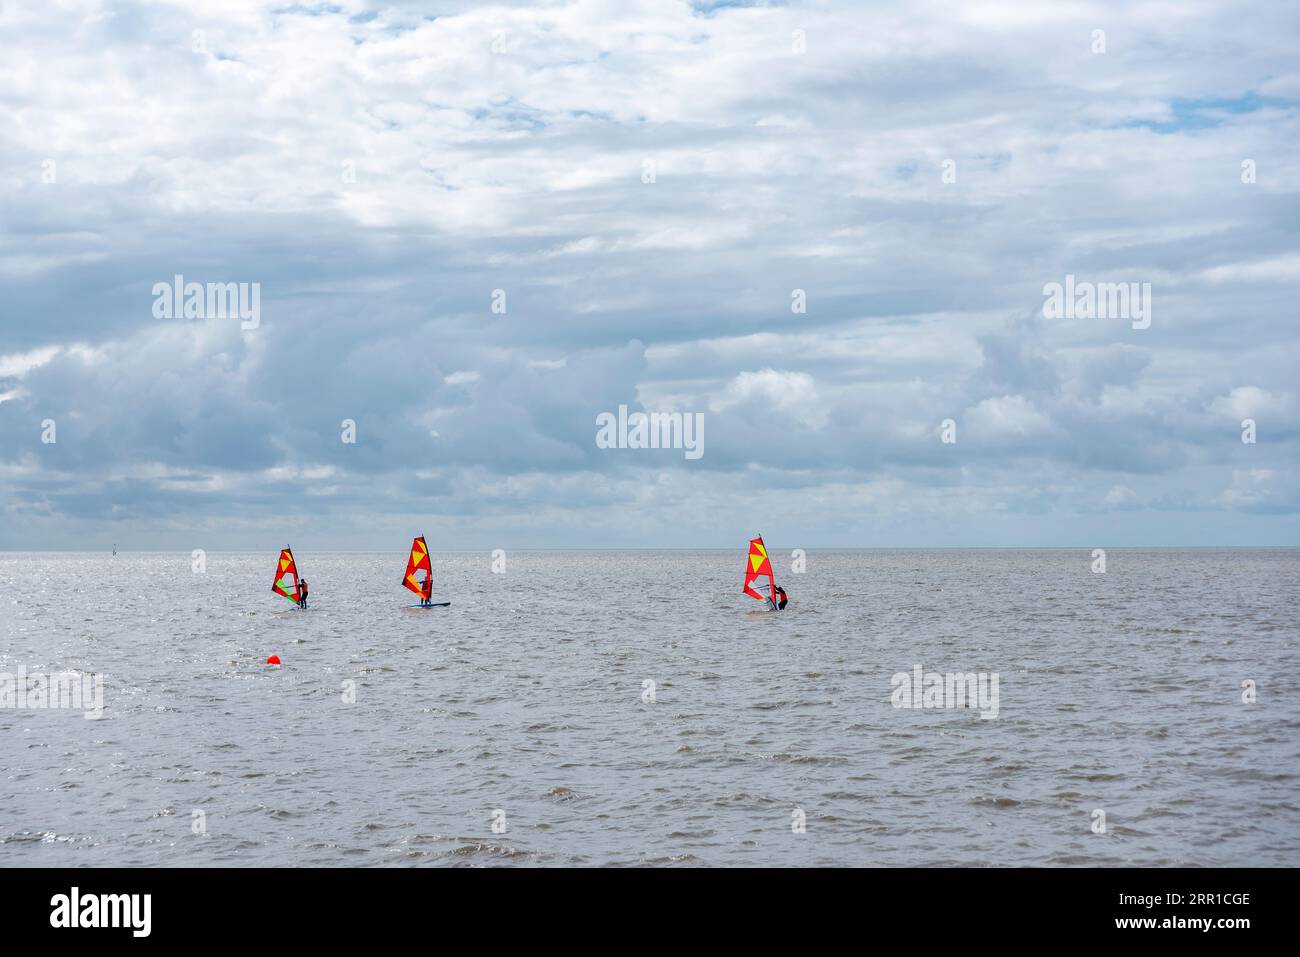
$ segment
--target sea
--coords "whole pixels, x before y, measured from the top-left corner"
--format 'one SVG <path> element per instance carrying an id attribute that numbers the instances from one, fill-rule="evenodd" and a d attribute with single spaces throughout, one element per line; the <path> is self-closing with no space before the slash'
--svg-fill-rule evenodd
<path id="1" fill-rule="evenodd" d="M 420 610 L 401 584 L 406 552 L 295 552 L 312 592 L 307 612 L 271 592 L 277 553 L 0 553 L 0 866 L 1155 866 L 1300 866 L 1300 643 L 1297 638 L 1300 549 L 805 550 L 770 548 L 777 576 L 791 598 L 785 612 L 766 612 L 740 592 L 746 549 L 433 552 L 434 596 L 451 607 Z M 70 672 L 87 694 L 42 705 L 41 683 Z"/>

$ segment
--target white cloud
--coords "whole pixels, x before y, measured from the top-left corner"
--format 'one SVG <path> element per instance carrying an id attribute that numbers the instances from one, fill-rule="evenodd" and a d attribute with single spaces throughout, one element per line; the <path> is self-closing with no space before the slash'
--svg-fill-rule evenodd
<path id="1" fill-rule="evenodd" d="M 1294 416 L 1294 395 L 1290 393 L 1271 393 L 1256 386 L 1240 386 L 1232 389 L 1229 393 L 1215 397 L 1208 406 L 1212 414 L 1225 416 L 1234 420 L 1271 417 L 1289 422 Z"/>
<path id="2" fill-rule="evenodd" d="M 1124 505 L 1131 503 L 1136 500 L 1136 494 L 1133 489 L 1125 485 L 1114 485 L 1107 493 L 1104 499 L 1105 504 L 1113 506 Z"/>
<path id="3" fill-rule="evenodd" d="M 1246 282 L 1295 282 L 1300 279 L 1300 254 L 1283 256 L 1253 261 L 1239 262 L 1215 267 L 1202 271 L 1201 276 L 1210 282 L 1219 283 Z"/>
<path id="4" fill-rule="evenodd" d="M 47 363 L 59 353 L 61 346 L 50 346 L 33 350 L 22 354 L 0 355 L 0 379 L 7 378 L 20 378 L 30 371 Z"/>
<path id="5" fill-rule="evenodd" d="M 970 430 L 977 436 L 1030 436 L 1048 431 L 1051 427 L 1051 421 L 1047 416 L 1035 409 L 1026 397 L 1018 395 L 1005 395 L 985 399 L 966 412 L 963 418 Z"/>
<path id="6" fill-rule="evenodd" d="M 709 406 L 715 413 L 742 406 L 753 418 L 762 419 L 767 416 L 793 421 L 810 428 L 819 429 L 826 425 L 827 407 L 819 394 L 814 379 L 806 373 L 783 371 L 768 368 L 757 371 L 738 373 L 722 391 L 709 398 Z"/>
<path id="7" fill-rule="evenodd" d="M 1101 503 L 1136 528 L 1157 474 L 1162 507 L 1225 508 L 1243 530 L 1255 511 L 1296 509 L 1294 371 L 1300 358 L 1292 290 L 1300 270 L 1291 206 L 1300 177 L 1297 24 L 1287 7 L 1241 3 L 853 4 L 725 6 L 705 12 L 675 1 L 442 4 L 435 19 L 407 4 L 105 4 L 84 0 L 48 13 L 29 4 L 0 6 L 6 77 L 1 130 L 0 474 L 6 474 L 0 542 L 51 543 L 64 528 L 125 511 L 132 521 L 262 529 L 260 508 L 291 517 L 303 477 L 359 540 L 412 498 L 492 528 L 548 528 L 556 543 L 656 526 L 614 506 L 595 518 L 588 494 L 646 502 L 671 489 L 679 528 L 740 509 L 732 503 L 799 499 L 801 536 L 847 537 L 846 510 L 909 514 L 909 527 L 942 543 L 958 526 L 991 542 L 1021 533 L 1012 516 Z M 697 465 L 593 454 L 591 417 L 624 402 L 709 412 L 707 454 Z M 1153 282 L 1160 305 L 1151 331 L 1097 322 L 1042 322 L 1041 287 L 1069 273 Z M 220 323 L 152 320 L 148 288 L 178 272 L 196 280 L 261 282 L 264 322 L 248 335 Z M 1259 418 L 1261 441 L 1247 449 L 1221 421 Z M 951 415 L 961 422 L 956 448 L 939 446 L 934 425 Z M 1245 453 L 1270 481 L 1226 481 Z M 58 449 L 33 447 L 44 417 L 59 419 Z M 358 421 L 358 444 L 339 444 L 341 419 Z M 493 289 L 509 292 L 507 314 L 489 312 Z M 1108 30 L 1107 54 L 1088 49 L 1097 26 Z M 1258 182 L 1241 183 L 1240 162 L 1258 161 Z M 790 312 L 793 289 L 807 291 L 807 313 Z M 794 28 L 806 34 L 807 53 L 791 51 Z M 435 461 L 440 474 L 407 484 Z"/>

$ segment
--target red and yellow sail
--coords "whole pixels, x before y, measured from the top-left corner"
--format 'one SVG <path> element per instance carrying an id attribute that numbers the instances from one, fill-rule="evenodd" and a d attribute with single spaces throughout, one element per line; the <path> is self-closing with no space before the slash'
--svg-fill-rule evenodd
<path id="1" fill-rule="evenodd" d="M 416 572 L 421 571 L 427 572 L 431 581 L 431 563 L 425 538 L 421 535 L 414 539 L 411 548 L 410 556 L 403 581 L 403 585 L 421 597 L 425 596 L 423 584 L 416 577 Z"/>
<path id="2" fill-rule="evenodd" d="M 290 548 L 286 546 L 280 553 L 275 576 L 272 587 L 273 592 L 295 602 L 299 600 L 299 577 L 295 562 Z"/>
<path id="3" fill-rule="evenodd" d="M 761 536 L 750 541 L 743 588 L 744 593 L 760 601 L 771 601 L 774 606 L 777 600 L 775 580 L 769 557 Z M 755 586 L 767 589 L 768 595 L 763 595 Z"/>

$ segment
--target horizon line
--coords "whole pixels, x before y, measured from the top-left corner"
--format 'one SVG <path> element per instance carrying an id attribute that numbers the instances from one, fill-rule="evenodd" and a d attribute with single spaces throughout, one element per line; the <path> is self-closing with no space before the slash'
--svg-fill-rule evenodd
<path id="1" fill-rule="evenodd" d="M 1043 550 L 1081 550 L 1104 549 L 1117 550 L 1268 549 L 1300 549 L 1300 544 L 1258 544 L 1242 545 L 1220 544 L 1172 545 L 1147 544 L 1135 545 L 1109 545 L 1093 543 L 1085 545 L 802 545 L 792 547 L 806 550 L 829 551 L 897 551 L 1010 550 L 1024 551 Z M 582 551 L 722 551 L 741 550 L 744 546 L 728 545 L 711 546 L 571 545 L 557 546 L 517 546 L 430 548 L 430 553 L 489 552 L 499 549 L 520 552 Z M 0 553 L 122 553 L 144 554 L 149 553 L 169 553 L 186 554 L 194 550 L 181 548 L 51 548 L 26 548 L 0 547 Z M 401 548 L 352 548 L 327 547 L 313 549 L 317 551 L 357 554 L 399 552 Z M 259 552 L 270 546 L 231 548 L 204 548 L 205 553 Z"/>

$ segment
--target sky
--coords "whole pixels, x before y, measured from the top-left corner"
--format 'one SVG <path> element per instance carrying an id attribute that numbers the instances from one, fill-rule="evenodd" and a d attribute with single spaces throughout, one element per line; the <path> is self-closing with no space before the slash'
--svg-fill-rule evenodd
<path id="1" fill-rule="evenodd" d="M 1296 368 L 1300 365 L 1300 6 L 1241 2 L 696 4 L 672 2 L 218 4 L 69 1 L 0 4 L 0 549 L 401 548 L 421 530 L 433 548 L 737 547 L 760 532 L 773 547 L 1300 545 Z M 600 447 L 597 418 L 623 407 L 702 421 L 702 450 Z M 158 315 L 174 278 L 257 289 L 257 317 Z M 1123 282 L 1148 314 L 1049 314 L 1047 288 Z"/>

